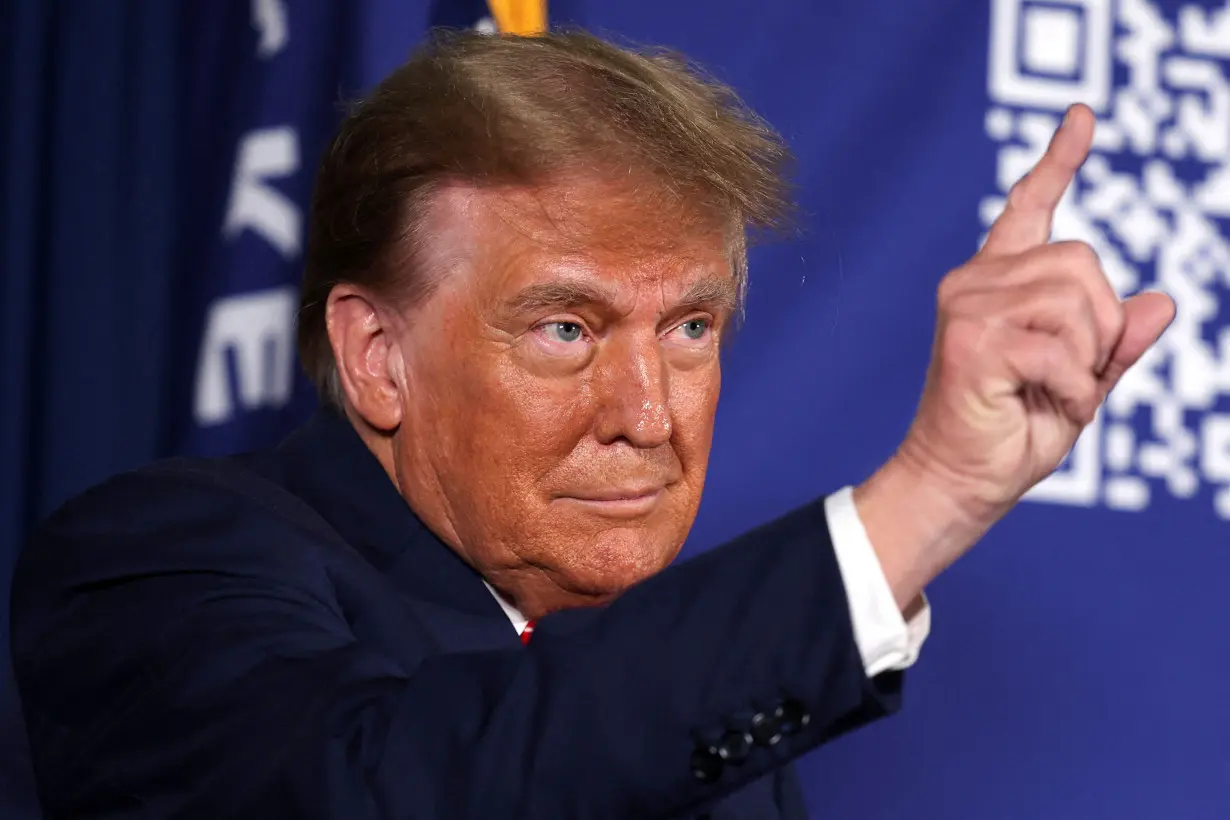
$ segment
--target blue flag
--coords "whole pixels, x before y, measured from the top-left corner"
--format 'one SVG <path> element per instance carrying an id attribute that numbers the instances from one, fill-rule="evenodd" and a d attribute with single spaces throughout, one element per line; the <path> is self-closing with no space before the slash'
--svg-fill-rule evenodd
<path id="1" fill-rule="evenodd" d="M 358 22 L 357 5 L 322 1 L 290 3 L 277 0 L 190 5 L 194 15 L 184 57 L 189 67 L 184 130 L 187 183 L 182 219 L 179 366 L 173 386 L 180 404 L 170 425 L 169 451 L 213 456 L 248 449 L 273 442 L 312 410 L 315 394 L 295 363 L 295 320 L 305 244 L 305 229 L 315 167 L 339 118 L 339 104 L 348 92 L 348 54 Z"/>

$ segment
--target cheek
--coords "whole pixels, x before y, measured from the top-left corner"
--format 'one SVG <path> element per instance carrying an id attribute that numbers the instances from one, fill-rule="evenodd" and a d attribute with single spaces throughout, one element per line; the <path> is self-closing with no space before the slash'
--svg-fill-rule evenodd
<path id="1" fill-rule="evenodd" d="M 573 381 L 540 378 L 511 363 L 474 356 L 467 360 L 458 371 L 444 376 L 451 385 L 451 403 L 465 405 L 456 409 L 456 420 L 450 424 L 454 429 L 454 452 L 485 475 L 484 483 L 503 486 L 506 491 L 524 493 L 573 450 L 588 428 L 584 388 Z"/>
<path id="2" fill-rule="evenodd" d="M 721 388 L 721 373 L 719 363 L 715 360 L 710 366 L 673 374 L 670 395 L 672 421 L 674 429 L 673 443 L 687 472 L 693 474 L 699 471 L 702 480 L 712 442 L 716 411 Z"/>
<path id="3" fill-rule="evenodd" d="M 488 568 L 518 566 L 527 558 L 544 558 L 563 548 L 575 548 L 579 535 L 571 526 L 574 522 L 558 520 L 549 514 L 545 481 L 572 452 L 588 428 L 578 404 L 576 384 L 566 387 L 525 373 L 523 369 L 501 365 L 498 357 L 473 354 L 456 358 L 454 370 L 439 369 L 432 379 L 443 389 L 431 412 L 440 428 L 431 458 L 451 511 L 452 526 L 472 561 Z"/>

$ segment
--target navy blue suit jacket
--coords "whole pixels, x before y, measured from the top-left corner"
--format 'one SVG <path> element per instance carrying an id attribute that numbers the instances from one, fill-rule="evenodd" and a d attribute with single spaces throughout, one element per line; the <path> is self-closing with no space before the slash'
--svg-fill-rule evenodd
<path id="1" fill-rule="evenodd" d="M 898 708 L 900 673 L 867 680 L 852 634 L 845 595 L 820 501 L 637 585 L 609 607 L 560 613 L 541 620 L 527 648 L 478 576 L 416 518 L 346 420 L 324 411 L 273 452 L 227 460 L 170 461 L 122 475 L 70 502 L 42 527 L 18 563 L 12 601 L 13 654 L 41 798 L 47 817 L 434 818 L 803 818 L 806 810 L 788 762 L 827 739 Z"/>

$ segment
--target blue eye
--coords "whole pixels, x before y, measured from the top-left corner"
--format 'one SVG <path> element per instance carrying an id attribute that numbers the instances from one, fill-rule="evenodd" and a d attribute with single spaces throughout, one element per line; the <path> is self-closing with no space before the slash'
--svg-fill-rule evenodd
<path id="1" fill-rule="evenodd" d="M 577 341 L 581 339 L 583 334 L 582 328 L 579 324 L 572 322 L 552 322 L 542 326 L 547 332 L 549 337 L 558 341 L 568 343 Z"/>
<path id="2" fill-rule="evenodd" d="M 708 320 L 701 318 L 696 318 L 683 323 L 680 328 L 685 336 L 691 340 L 698 341 L 702 339 L 709 328 L 709 324 Z"/>

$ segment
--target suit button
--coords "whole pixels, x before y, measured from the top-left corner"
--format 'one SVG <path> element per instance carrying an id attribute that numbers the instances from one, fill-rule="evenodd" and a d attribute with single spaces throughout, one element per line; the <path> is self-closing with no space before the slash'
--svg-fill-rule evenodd
<path id="1" fill-rule="evenodd" d="M 691 767 L 693 775 L 703 783 L 713 783 L 721 776 L 724 766 L 723 761 L 717 748 L 712 747 L 697 747 L 691 757 Z"/>
<path id="2" fill-rule="evenodd" d="M 782 735 L 778 718 L 774 715 L 768 715 L 762 712 L 758 712 L 751 718 L 750 732 L 751 738 L 759 745 L 769 747 L 780 741 Z"/>
<path id="3" fill-rule="evenodd" d="M 810 716 L 805 706 L 798 700 L 788 698 L 778 707 L 775 713 L 781 730 L 785 735 L 793 735 L 807 726 L 810 721 Z"/>
<path id="4" fill-rule="evenodd" d="M 741 764 L 746 760 L 751 748 L 751 736 L 741 731 L 729 730 L 722 738 L 717 750 L 722 759 L 735 765 Z"/>

